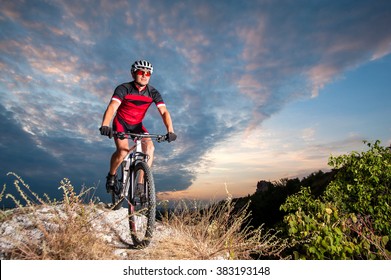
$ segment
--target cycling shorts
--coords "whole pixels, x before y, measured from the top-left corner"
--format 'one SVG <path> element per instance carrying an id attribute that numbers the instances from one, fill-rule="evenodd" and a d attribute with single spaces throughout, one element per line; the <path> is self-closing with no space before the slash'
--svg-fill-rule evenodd
<path id="1" fill-rule="evenodd" d="M 113 120 L 113 130 L 119 132 L 133 133 L 140 134 L 148 134 L 148 130 L 144 127 L 142 123 L 137 124 L 133 125 L 127 123 L 123 120 L 117 116 L 115 116 Z"/>

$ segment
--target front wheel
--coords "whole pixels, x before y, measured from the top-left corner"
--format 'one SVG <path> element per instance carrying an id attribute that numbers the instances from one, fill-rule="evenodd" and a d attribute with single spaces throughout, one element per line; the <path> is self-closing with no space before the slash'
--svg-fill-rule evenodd
<path id="1" fill-rule="evenodd" d="M 129 221 L 132 239 L 135 247 L 145 247 L 150 243 L 153 233 L 155 225 L 156 211 L 156 201 L 154 180 L 150 169 L 146 162 L 140 162 L 135 165 L 133 186 L 135 186 L 133 196 L 129 191 Z M 136 188 L 139 184 L 140 188 Z"/>

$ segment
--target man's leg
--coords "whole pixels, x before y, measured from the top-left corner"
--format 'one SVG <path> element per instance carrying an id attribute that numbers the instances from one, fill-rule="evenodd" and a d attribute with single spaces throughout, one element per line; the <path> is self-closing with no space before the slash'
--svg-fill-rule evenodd
<path id="1" fill-rule="evenodd" d="M 144 138 L 142 141 L 142 147 L 143 153 L 147 154 L 148 158 L 148 162 L 147 163 L 149 167 L 151 167 L 153 162 L 154 154 L 154 146 L 152 141 L 150 140 L 152 139 Z M 141 175 L 138 181 L 138 184 L 143 185 L 143 171 L 140 172 Z M 137 187 L 140 188 L 140 186 Z"/>
<path id="2" fill-rule="evenodd" d="M 117 184 L 117 180 L 116 173 L 118 168 L 129 151 L 129 147 L 128 140 L 126 139 L 121 140 L 116 138 L 114 138 L 117 150 L 114 152 L 111 158 L 110 165 L 110 170 L 108 175 L 107 177 L 106 188 L 108 193 L 109 191 L 114 189 L 115 185 Z"/>
<path id="3" fill-rule="evenodd" d="M 115 138 L 114 140 L 116 145 L 117 150 L 113 153 L 110 164 L 110 173 L 111 175 L 115 175 L 118 168 L 129 151 L 129 144 L 127 139 L 123 139 L 123 140 Z"/>
<path id="4" fill-rule="evenodd" d="M 150 138 L 144 138 L 142 141 L 142 149 L 144 153 L 148 155 L 148 162 L 147 162 L 149 167 L 151 167 L 153 162 L 154 156 L 154 150 L 155 148 L 153 142 Z"/>

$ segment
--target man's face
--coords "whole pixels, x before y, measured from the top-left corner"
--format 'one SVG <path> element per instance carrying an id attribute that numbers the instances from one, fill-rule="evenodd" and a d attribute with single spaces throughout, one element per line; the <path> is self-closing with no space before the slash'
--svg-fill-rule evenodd
<path id="1" fill-rule="evenodd" d="M 134 72 L 133 77 L 136 83 L 142 86 L 144 86 L 148 84 L 150 79 L 151 73 L 146 69 L 139 69 Z"/>

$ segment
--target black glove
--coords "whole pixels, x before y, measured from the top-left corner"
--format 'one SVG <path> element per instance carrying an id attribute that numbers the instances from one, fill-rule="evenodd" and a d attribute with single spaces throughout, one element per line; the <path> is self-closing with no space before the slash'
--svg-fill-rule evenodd
<path id="1" fill-rule="evenodd" d="M 170 132 L 166 134 L 167 141 L 170 142 L 175 141 L 177 137 L 177 135 L 175 133 L 171 132 Z"/>
<path id="2" fill-rule="evenodd" d="M 111 127 L 107 126 L 101 126 L 99 130 L 100 130 L 102 136 L 103 135 L 108 136 L 110 138 L 114 137 L 113 136 L 113 131 Z"/>

